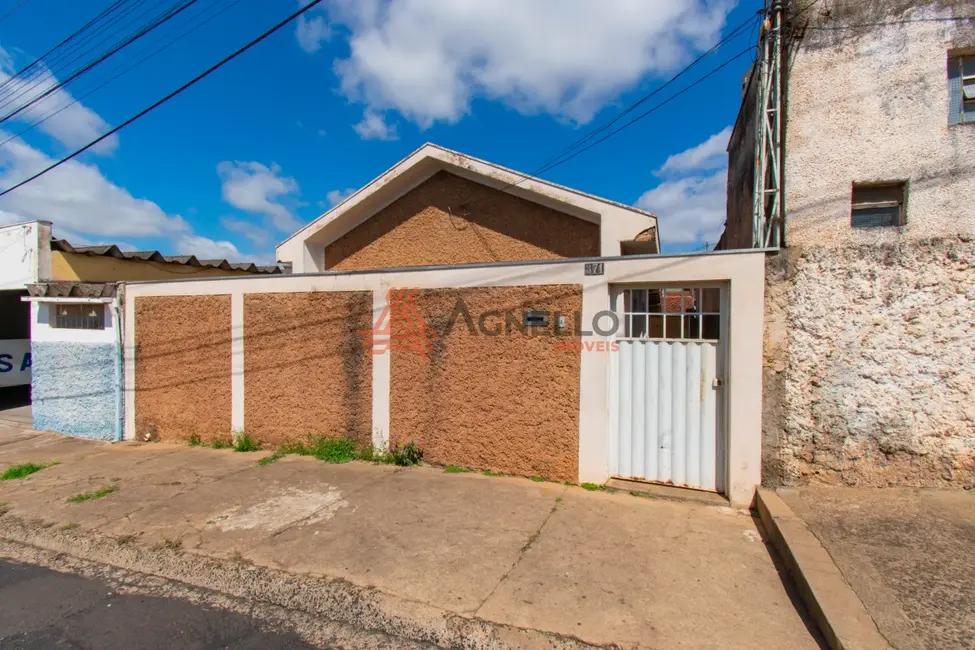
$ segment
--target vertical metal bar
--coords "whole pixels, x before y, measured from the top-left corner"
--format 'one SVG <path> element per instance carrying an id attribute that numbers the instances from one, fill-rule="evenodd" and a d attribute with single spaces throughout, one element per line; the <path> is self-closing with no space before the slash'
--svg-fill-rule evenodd
<path id="1" fill-rule="evenodd" d="M 645 471 L 647 480 L 659 480 L 658 461 L 658 441 L 659 405 L 660 389 L 659 385 L 660 371 L 659 355 L 661 342 L 648 342 L 647 347 L 646 371 L 647 385 L 647 403 L 644 411 L 646 436 L 645 445 Z"/>
<path id="2" fill-rule="evenodd" d="M 633 343 L 632 374 L 632 384 L 633 398 L 631 424 L 632 439 L 631 444 L 632 461 L 631 476 L 639 478 L 646 478 L 644 465 L 646 432 L 645 427 L 645 407 L 647 400 L 645 363 L 646 359 L 646 349 L 651 343 L 643 341 Z"/>
<path id="3" fill-rule="evenodd" d="M 632 418 L 633 396 L 632 371 L 631 367 L 634 348 L 636 344 L 632 341 L 622 341 L 620 346 L 619 383 L 620 390 L 619 425 L 619 469 L 620 475 L 627 477 L 632 476 Z"/>
<path id="4" fill-rule="evenodd" d="M 687 484 L 686 469 L 687 427 L 687 397 L 686 384 L 687 364 L 686 355 L 688 343 L 682 342 L 675 342 L 673 346 L 672 372 L 671 379 L 673 386 L 673 453 L 671 475 L 673 482 L 677 485 Z"/>

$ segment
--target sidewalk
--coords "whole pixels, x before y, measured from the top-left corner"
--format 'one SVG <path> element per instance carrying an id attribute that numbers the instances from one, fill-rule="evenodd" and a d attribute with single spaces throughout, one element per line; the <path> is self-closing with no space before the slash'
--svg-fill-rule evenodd
<path id="1" fill-rule="evenodd" d="M 807 487 L 798 489 L 779 490 L 779 495 L 818 539 L 850 585 L 890 645 L 898 650 L 971 650 L 975 645 L 975 491 L 893 488 L 874 489 L 826 487 Z"/>
<path id="2" fill-rule="evenodd" d="M 811 624 L 786 586 L 751 514 L 728 508 L 584 490 L 559 484 L 473 474 L 448 474 L 437 468 L 400 468 L 355 462 L 334 466 L 309 458 L 288 456 L 264 467 L 256 464 L 265 453 L 240 453 L 157 443 L 109 445 L 0 426 L 0 469 L 23 462 L 61 462 L 24 479 L 1 481 L 0 556 L 19 548 L 40 548 L 302 612 L 362 628 L 443 647 L 557 647 L 726 648 L 820 648 Z M 72 504 L 69 497 L 114 485 L 117 489 L 103 497 Z"/>

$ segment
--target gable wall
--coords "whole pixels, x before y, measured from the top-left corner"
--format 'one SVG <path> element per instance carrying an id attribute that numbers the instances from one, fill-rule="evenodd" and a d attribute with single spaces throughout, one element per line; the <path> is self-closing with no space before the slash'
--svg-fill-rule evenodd
<path id="1" fill-rule="evenodd" d="M 451 174 L 441 171 L 325 248 L 324 268 L 328 270 L 354 270 L 503 261 L 513 261 L 596 256 L 600 254 L 598 224 L 585 221 Z"/>

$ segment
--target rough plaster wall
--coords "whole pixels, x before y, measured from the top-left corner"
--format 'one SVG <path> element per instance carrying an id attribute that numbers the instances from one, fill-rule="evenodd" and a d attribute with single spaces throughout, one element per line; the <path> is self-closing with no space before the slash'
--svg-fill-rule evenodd
<path id="1" fill-rule="evenodd" d="M 372 292 L 331 292 L 327 293 L 296 293 L 244 294 L 245 414 L 245 432 L 266 443 L 279 444 L 287 440 L 302 440 L 309 434 L 348 435 L 362 445 L 372 444 L 372 353 L 360 333 L 371 328 Z"/>
<path id="2" fill-rule="evenodd" d="M 59 342 L 35 342 L 31 344 L 32 367 L 32 416 L 34 428 L 93 439 L 115 440 L 118 423 L 116 417 L 116 366 L 114 345 Z"/>
<path id="3" fill-rule="evenodd" d="M 218 435 L 222 436 L 231 434 L 231 299 L 229 295 L 185 296 L 139 297 L 135 298 L 135 407 L 136 433 L 139 437 L 153 426 L 161 440 L 185 439 L 196 433 L 205 439 Z"/>
<path id="4" fill-rule="evenodd" d="M 975 233 L 975 217 L 970 198 L 975 190 L 975 124 L 948 126 L 947 50 L 975 46 L 975 23 L 941 20 L 956 15 L 975 15 L 972 2 L 938 2 L 911 8 L 916 3 L 894 0 L 887 2 L 830 2 L 833 18 L 825 25 L 832 28 L 866 22 L 895 22 L 889 26 L 858 29 L 808 29 L 794 54 L 789 71 L 786 144 L 787 241 L 789 245 L 831 246 L 892 243 Z M 908 180 L 907 225 L 900 228 L 851 229 L 850 225 L 851 183 Z M 822 24 L 819 8 L 812 9 L 807 15 Z"/>
<path id="5" fill-rule="evenodd" d="M 325 248 L 325 269 L 346 270 L 595 256 L 599 255 L 599 226 L 457 176 L 441 171 Z"/>
<path id="6" fill-rule="evenodd" d="M 510 335 L 487 336 L 471 334 L 463 318 L 459 318 L 449 334 L 443 335 L 459 296 L 464 299 L 476 326 L 480 313 L 513 309 L 520 325 L 523 308 L 561 312 L 567 316 L 569 330 L 561 341 L 579 341 L 571 332 L 574 314 L 582 311 L 582 287 L 575 285 L 553 285 L 545 286 L 420 291 L 416 303 L 427 323 L 440 335 L 426 358 L 410 350 L 393 349 L 391 371 L 391 437 L 404 443 L 412 438 L 423 442 L 427 461 L 528 476 L 538 475 L 555 480 L 578 480 L 580 353 L 557 349 L 555 337 L 511 331 Z M 492 317 L 485 322 L 491 329 L 499 320 Z M 399 319 L 395 319 L 393 333 L 401 332 Z"/>
<path id="7" fill-rule="evenodd" d="M 769 263 L 766 316 L 764 484 L 790 484 L 809 480 L 873 486 L 975 486 L 975 244 L 970 237 L 914 242 L 909 246 L 869 246 L 791 250 Z"/>

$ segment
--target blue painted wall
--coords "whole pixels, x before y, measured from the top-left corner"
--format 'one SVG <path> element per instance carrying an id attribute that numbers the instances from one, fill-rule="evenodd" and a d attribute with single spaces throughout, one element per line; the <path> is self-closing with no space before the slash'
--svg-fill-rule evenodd
<path id="1" fill-rule="evenodd" d="M 117 427 L 115 346 L 111 344 L 64 342 L 32 342 L 32 411 L 34 428 L 94 439 L 115 440 Z"/>

